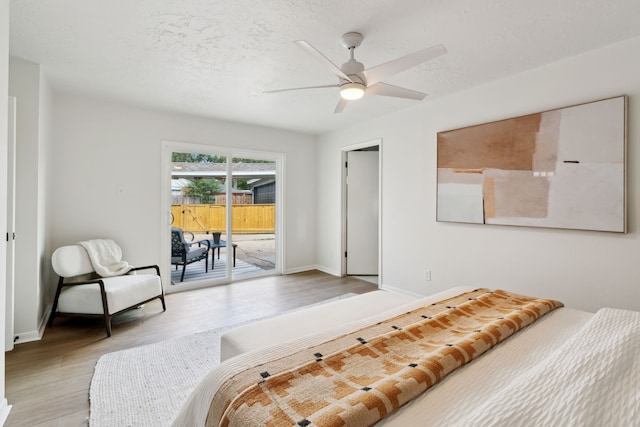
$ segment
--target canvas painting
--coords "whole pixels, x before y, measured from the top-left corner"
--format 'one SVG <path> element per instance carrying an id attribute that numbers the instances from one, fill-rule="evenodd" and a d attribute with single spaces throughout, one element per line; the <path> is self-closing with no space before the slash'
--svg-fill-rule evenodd
<path id="1" fill-rule="evenodd" d="M 621 96 L 584 104 L 438 133 L 437 138 L 437 221 L 605 231 L 626 233 L 626 174 L 625 169 L 626 135 L 626 96 Z"/>

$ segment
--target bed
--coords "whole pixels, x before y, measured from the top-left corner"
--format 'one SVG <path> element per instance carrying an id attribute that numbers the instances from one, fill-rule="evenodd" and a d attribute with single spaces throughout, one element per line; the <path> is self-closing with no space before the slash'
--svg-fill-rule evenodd
<path id="1" fill-rule="evenodd" d="M 629 426 L 640 424 L 640 312 L 604 308 L 593 314 L 564 307 L 554 309 L 470 362 L 454 370 L 434 385 L 375 423 L 386 426 L 431 425 L 455 426 L 482 425 L 511 426 L 568 425 Z M 424 298 L 416 299 L 378 292 L 375 297 L 363 295 L 325 305 L 310 312 L 303 310 L 284 319 L 269 319 L 230 333 L 221 343 L 227 359 L 198 385 L 176 418 L 174 426 L 205 426 L 211 409 L 230 380 L 267 363 L 275 363 L 292 355 L 354 333 L 369 325 L 381 324 L 386 320 L 474 290 L 459 287 Z M 339 313 L 339 321 L 327 321 L 332 312 Z M 247 425 L 246 420 L 236 422 L 232 418 L 227 425 Z M 321 425 L 305 420 L 298 425 Z M 216 419 L 209 418 L 209 425 L 218 425 Z M 354 307 L 349 317 L 346 303 Z M 289 330 L 286 325 L 295 325 Z"/>

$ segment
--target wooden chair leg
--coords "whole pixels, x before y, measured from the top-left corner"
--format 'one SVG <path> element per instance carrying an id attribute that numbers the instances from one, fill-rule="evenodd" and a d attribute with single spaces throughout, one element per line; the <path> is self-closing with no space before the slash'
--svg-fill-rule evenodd
<path id="1" fill-rule="evenodd" d="M 111 337 L 112 333 L 111 316 L 110 316 L 107 314 L 105 314 L 105 324 L 107 332 L 107 337 Z"/>
<path id="2" fill-rule="evenodd" d="M 112 330 L 111 325 L 111 317 L 109 313 L 107 298 L 105 289 L 104 282 L 100 281 L 99 284 L 101 292 L 102 302 L 103 308 L 103 312 L 107 334 L 108 337 L 111 337 Z"/>

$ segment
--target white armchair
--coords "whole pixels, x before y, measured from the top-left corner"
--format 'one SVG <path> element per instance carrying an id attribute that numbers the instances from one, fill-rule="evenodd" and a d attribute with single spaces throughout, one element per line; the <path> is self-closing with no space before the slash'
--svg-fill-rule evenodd
<path id="1" fill-rule="evenodd" d="M 111 320 L 113 316 L 137 307 L 156 298 L 161 299 L 163 311 L 166 311 L 164 296 L 159 269 L 157 265 L 133 268 L 126 274 L 113 277 L 98 277 L 86 250 L 81 244 L 59 247 L 52 255 L 52 263 L 54 271 L 60 276 L 52 310 L 48 325 L 52 326 L 55 316 L 70 316 L 99 317 L 104 319 L 107 335 L 111 337 Z M 154 274 L 138 274 L 139 270 L 155 270 Z"/>

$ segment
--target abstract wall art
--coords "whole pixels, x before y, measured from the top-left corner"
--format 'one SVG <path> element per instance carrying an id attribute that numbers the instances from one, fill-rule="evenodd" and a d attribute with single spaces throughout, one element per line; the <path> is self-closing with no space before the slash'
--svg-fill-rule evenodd
<path id="1" fill-rule="evenodd" d="M 437 133 L 437 221 L 571 229 L 604 231 L 626 233 L 626 95 L 603 100 Z"/>

